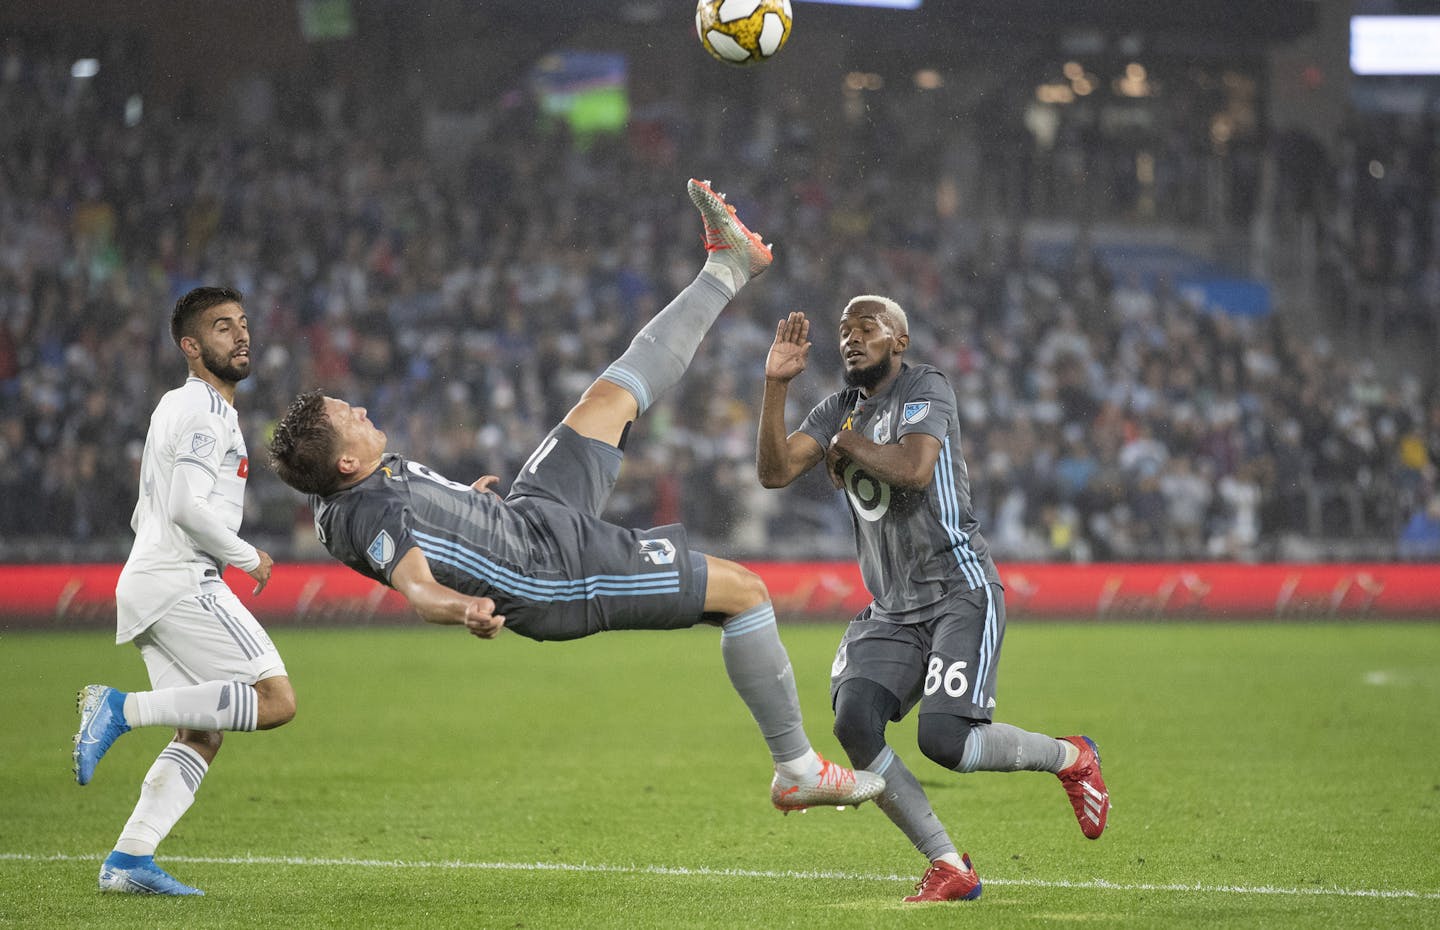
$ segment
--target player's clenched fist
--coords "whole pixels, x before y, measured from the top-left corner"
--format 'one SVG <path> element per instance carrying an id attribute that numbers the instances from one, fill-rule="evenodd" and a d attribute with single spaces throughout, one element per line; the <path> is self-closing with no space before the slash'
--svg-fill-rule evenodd
<path id="1" fill-rule="evenodd" d="M 471 634 L 483 639 L 492 639 L 499 633 L 504 624 L 504 617 L 494 613 L 495 604 L 490 598 L 480 597 L 471 600 L 466 610 L 464 624 Z"/>

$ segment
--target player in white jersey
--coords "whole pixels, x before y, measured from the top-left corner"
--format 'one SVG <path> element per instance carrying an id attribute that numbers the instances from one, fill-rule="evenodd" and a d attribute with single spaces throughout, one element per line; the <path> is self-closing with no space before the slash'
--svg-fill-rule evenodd
<path id="1" fill-rule="evenodd" d="M 769 354 L 757 450 L 757 473 L 765 487 L 784 487 L 823 460 L 835 484 L 847 493 L 863 579 L 875 599 L 849 624 L 831 669 L 835 732 L 856 767 L 884 775 L 888 786 L 876 803 L 931 863 L 908 902 L 972 900 L 981 895 L 982 885 L 967 856 L 960 856 L 917 781 L 886 741 L 886 726 L 919 705 L 918 744 L 925 757 L 958 772 L 1036 770 L 1058 775 L 1085 837 L 1097 839 L 1105 828 L 1110 803 L 1095 745 L 1086 735 L 1054 738 L 993 720 L 999 657 L 1005 629 L 1003 586 L 971 505 L 970 484 L 963 458 L 956 396 L 944 374 L 931 366 L 903 361 L 910 339 L 904 310 L 890 298 L 865 294 L 850 301 L 840 317 L 839 338 L 847 388 L 821 401 L 794 433 L 785 431 L 787 385 L 807 367 L 809 321 L 798 311 L 780 322 Z"/>
<path id="2" fill-rule="evenodd" d="M 176 734 L 146 774 L 137 805 L 99 873 L 100 890 L 146 894 L 192 895 L 204 893 L 176 880 L 154 863 L 154 850 L 191 805 L 199 785 L 220 748 L 223 730 L 269 729 L 284 724 L 295 716 L 295 697 L 283 662 L 263 628 L 221 579 L 226 565 L 236 565 L 252 577 L 258 595 L 271 577 L 272 559 L 239 536 L 249 459 L 234 404 L 237 385 L 251 370 L 248 322 L 239 292 L 224 287 L 199 287 L 178 300 L 171 317 L 171 334 L 187 360 L 189 376 L 182 386 L 165 394 L 153 412 L 142 458 L 140 492 L 131 523 L 136 539 L 117 585 L 117 643 L 133 642 L 141 651 L 154 691 L 126 693 L 104 685 L 88 685 L 79 692 L 80 727 L 74 739 L 75 776 L 81 786 L 89 783 L 102 756 L 119 736 L 136 726 L 175 726 Z"/>

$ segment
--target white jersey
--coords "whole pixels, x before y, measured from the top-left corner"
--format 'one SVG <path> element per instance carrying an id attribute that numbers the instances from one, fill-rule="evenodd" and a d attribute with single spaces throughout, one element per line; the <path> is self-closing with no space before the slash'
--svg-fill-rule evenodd
<path id="1" fill-rule="evenodd" d="M 142 459 L 139 498 L 130 522 L 136 538 L 117 585 L 117 643 L 129 642 L 187 596 L 199 595 L 204 578 L 218 579 L 229 562 L 249 571 L 259 564 L 259 553 L 237 535 L 243 516 L 243 500 L 248 469 L 248 455 L 235 408 L 211 385 L 193 376 L 181 387 L 166 393 L 152 414 Z"/>

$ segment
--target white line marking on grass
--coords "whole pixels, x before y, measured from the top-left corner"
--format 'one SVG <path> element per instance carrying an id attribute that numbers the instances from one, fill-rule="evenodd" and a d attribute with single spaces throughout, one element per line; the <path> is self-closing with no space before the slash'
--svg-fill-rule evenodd
<path id="1" fill-rule="evenodd" d="M 728 868 L 529 862 L 482 862 L 458 860 L 409 860 L 245 855 L 228 857 L 192 856 L 163 856 L 166 863 L 238 865 L 284 865 L 318 867 L 555 872 L 787 879 L 819 879 L 884 882 L 912 882 L 913 875 L 889 875 L 828 871 L 757 870 Z M 1119 891 L 1186 892 L 1295 896 L 1325 896 L 1392 899 L 1440 900 L 1440 891 L 1424 892 L 1409 890 L 1355 889 L 1331 887 L 1298 887 L 1147 883 L 1119 883 L 1102 879 L 1082 880 L 1006 879 L 982 875 L 983 883 L 1001 886 Z M 0 861 L 39 862 L 102 861 L 106 853 L 85 855 L 12 853 L 0 853 Z"/>

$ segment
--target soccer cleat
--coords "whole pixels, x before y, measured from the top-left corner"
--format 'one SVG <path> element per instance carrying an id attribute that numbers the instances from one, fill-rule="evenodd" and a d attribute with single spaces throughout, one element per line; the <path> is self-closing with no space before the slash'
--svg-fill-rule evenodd
<path id="1" fill-rule="evenodd" d="M 183 884 L 154 863 L 153 856 L 134 856 L 112 851 L 102 865 L 98 880 L 99 890 L 105 892 L 149 895 L 162 895 L 181 896 L 204 895 L 202 890 Z"/>
<path id="2" fill-rule="evenodd" d="M 792 781 L 777 772 L 772 782 L 771 791 L 772 804 L 784 813 L 797 810 L 803 811 L 809 807 L 831 805 L 839 807 L 859 804 L 876 796 L 884 790 L 885 782 L 883 776 L 863 770 L 857 771 L 830 762 L 820 757 L 821 769 L 816 776 L 798 781 Z"/>
<path id="3" fill-rule="evenodd" d="M 1075 762 L 1060 771 L 1057 775 L 1065 789 L 1082 831 L 1087 838 L 1094 839 L 1099 837 L 1105 829 L 1110 803 L 1108 792 L 1101 773 L 1101 760 L 1095 743 L 1087 736 L 1069 736 L 1060 738 L 1077 747 L 1079 754 Z"/>
<path id="4" fill-rule="evenodd" d="M 689 179 L 688 194 L 701 213 L 704 225 L 704 247 L 713 259 L 718 259 L 732 269 L 740 279 L 734 283 L 737 288 L 763 272 L 773 261 L 772 249 L 757 235 L 749 230 L 739 218 L 734 207 L 725 202 L 724 195 L 713 190 L 708 182 Z"/>
<path id="5" fill-rule="evenodd" d="M 124 719 L 123 706 L 125 694 L 111 687 L 92 684 L 83 687 L 77 695 L 77 705 L 80 715 L 80 726 L 74 738 L 73 758 L 76 781 L 83 786 L 90 782 L 99 761 L 118 737 L 130 729 Z"/>
<path id="6" fill-rule="evenodd" d="M 904 901 L 909 903 L 975 900 L 981 896 L 982 884 L 967 853 L 961 857 L 966 869 L 962 870 L 946 862 L 936 861 L 929 867 L 915 887 L 916 894 L 905 897 Z"/>

